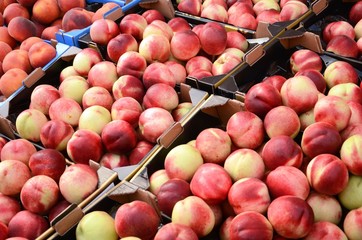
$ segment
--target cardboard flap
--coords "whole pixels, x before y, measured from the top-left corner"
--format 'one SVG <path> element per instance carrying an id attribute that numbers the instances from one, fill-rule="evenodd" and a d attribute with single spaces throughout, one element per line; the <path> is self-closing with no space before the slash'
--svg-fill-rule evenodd
<path id="1" fill-rule="evenodd" d="M 71 61 L 73 60 L 75 55 L 81 51 L 83 49 L 74 46 L 70 46 L 61 56 L 61 59 L 65 61 Z"/>
<path id="2" fill-rule="evenodd" d="M 45 75 L 45 71 L 40 67 L 39 67 L 35 69 L 23 80 L 23 84 L 28 88 L 29 88 Z"/>
<path id="3" fill-rule="evenodd" d="M 125 15 L 122 8 L 119 6 L 117 7 L 116 7 L 112 9 L 105 13 L 103 17 L 110 20 L 115 21 L 119 19 Z"/>
<path id="4" fill-rule="evenodd" d="M 15 139 L 15 133 L 14 135 L 15 126 L 7 119 L 3 117 L 0 117 L 0 132 L 6 136 L 11 139 Z"/>
<path id="5" fill-rule="evenodd" d="M 155 9 L 161 12 L 163 16 L 164 16 L 169 19 L 170 19 L 174 18 L 175 14 L 175 10 L 170 0 L 142 0 L 139 4 L 142 8 L 149 9 Z"/>
<path id="6" fill-rule="evenodd" d="M 205 103 L 202 107 L 201 111 L 215 117 L 220 119 L 225 126 L 227 122 L 234 113 L 243 110 L 243 105 L 240 101 L 216 95 L 212 95 Z"/>
<path id="7" fill-rule="evenodd" d="M 77 225 L 84 215 L 82 209 L 75 204 L 72 204 L 56 217 L 51 223 L 51 225 L 60 236 L 62 236 L 67 232 L 74 226 Z"/>
<path id="8" fill-rule="evenodd" d="M 318 35 L 311 32 L 306 32 L 299 29 L 300 30 L 294 30 L 290 29 L 292 30 L 287 30 L 279 39 L 284 48 L 289 49 L 297 46 L 301 46 L 311 50 L 318 53 L 323 53 L 323 49 L 321 41 L 319 36 Z"/>
<path id="9" fill-rule="evenodd" d="M 316 1 L 311 4 L 311 8 L 313 12 L 317 15 L 319 15 L 322 11 L 328 7 L 328 1 L 326 0 L 318 0 Z"/>
<path id="10" fill-rule="evenodd" d="M 268 37 L 268 38 L 272 37 L 272 35 L 270 31 L 269 30 L 269 26 L 270 24 L 266 22 L 259 21 L 255 32 L 255 37 L 258 38 Z"/>
<path id="11" fill-rule="evenodd" d="M 248 65 L 252 66 L 254 64 L 265 55 L 265 51 L 262 45 L 257 44 L 251 49 L 243 56 L 243 61 L 245 61 Z"/>
<path id="12" fill-rule="evenodd" d="M 132 178 L 131 182 L 143 189 L 148 189 L 150 186 L 149 178 L 148 175 L 147 168 L 143 168 L 141 172 L 134 176 L 134 178 Z"/>
<path id="13" fill-rule="evenodd" d="M 183 131 L 183 128 L 180 122 L 175 122 L 172 126 L 165 131 L 158 139 L 158 144 L 159 144 L 165 148 L 168 148 L 174 141 Z"/>

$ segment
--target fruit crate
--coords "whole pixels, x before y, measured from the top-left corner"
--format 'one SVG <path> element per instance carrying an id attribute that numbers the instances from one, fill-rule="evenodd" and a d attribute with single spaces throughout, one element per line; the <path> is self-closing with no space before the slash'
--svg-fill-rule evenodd
<path id="1" fill-rule="evenodd" d="M 131 183 L 143 189 L 150 191 L 150 176 L 157 171 L 164 168 L 164 160 L 167 154 L 175 147 L 179 145 L 188 143 L 193 140 L 195 140 L 198 134 L 202 131 L 208 128 L 214 128 L 225 129 L 228 119 L 235 113 L 243 110 L 243 104 L 239 101 L 216 95 L 210 95 L 210 97 L 205 101 L 191 114 L 187 120 L 180 124 L 176 124 L 165 133 L 160 139 L 161 148 L 151 157 L 147 159 L 139 170 L 130 180 Z M 212 232 L 200 239 L 219 239 L 216 228 Z M 161 212 L 162 218 L 165 224 L 171 222 L 171 216 L 164 214 L 166 213 Z"/>
<path id="2" fill-rule="evenodd" d="M 262 81 L 266 77 L 276 75 L 280 75 L 286 78 L 293 77 L 295 73 L 292 72 L 291 67 L 290 58 L 295 51 L 302 49 L 310 50 L 319 55 L 323 63 L 322 73 L 324 72 L 325 68 L 333 62 L 339 60 L 347 62 L 354 67 L 360 78 L 362 66 L 359 62 L 349 58 L 344 58 L 328 52 L 324 50 L 320 39 L 317 34 L 307 31 L 302 27 L 295 30 L 293 29 L 287 31 L 276 40 L 270 47 L 263 58 L 258 61 L 252 66 L 245 66 L 241 68 L 232 75 L 230 74 L 227 79 L 218 86 L 218 94 L 232 98 L 240 99 L 242 101 L 248 90 L 254 85 Z"/>
<path id="3" fill-rule="evenodd" d="M 88 38 L 86 37 L 89 36 L 90 26 L 84 28 L 78 29 L 74 29 L 70 31 L 59 30 L 56 34 L 56 40 L 65 44 L 72 46 L 81 47 L 85 47 L 86 44 L 84 38 Z M 116 6 L 110 10 L 106 11 L 104 14 L 104 18 L 112 17 L 113 12 L 116 9 L 123 13 L 129 11 L 139 4 L 140 0 L 134 0 L 129 2 L 121 0 L 87 0 L 87 8 L 94 12 L 101 8 L 102 5 L 106 3 L 113 3 L 118 6 Z"/>
<path id="4" fill-rule="evenodd" d="M 0 104 L 0 115 L 3 117 L 7 117 L 12 118 L 13 115 L 17 115 L 22 108 L 28 104 L 28 99 L 31 93 L 36 86 L 40 84 L 51 82 L 53 77 L 59 73 L 59 69 L 63 68 L 69 64 L 69 60 L 78 52 L 78 49 L 74 47 L 55 41 L 48 44 L 53 44 L 56 49 L 56 56 L 49 62 L 45 66 L 34 69 L 22 82 L 22 86 L 1 103 Z"/>

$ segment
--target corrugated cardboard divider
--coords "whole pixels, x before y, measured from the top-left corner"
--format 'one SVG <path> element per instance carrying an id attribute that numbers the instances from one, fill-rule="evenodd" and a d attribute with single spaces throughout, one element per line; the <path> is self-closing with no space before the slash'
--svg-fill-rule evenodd
<path id="1" fill-rule="evenodd" d="M 0 132 L 6 136 L 11 139 L 15 139 L 15 133 L 14 135 L 15 129 L 15 127 L 13 123 L 9 120 L 3 117 L 0 117 Z"/>
<path id="2" fill-rule="evenodd" d="M 164 16 L 169 19 L 170 19 L 174 18 L 175 14 L 175 10 L 170 0 L 144 0 L 139 3 L 140 8 L 141 7 L 147 9 L 155 9 L 161 12 L 163 16 Z"/>
<path id="3" fill-rule="evenodd" d="M 40 67 L 39 67 L 34 70 L 23 80 L 23 84 L 28 88 L 30 88 L 34 84 L 41 78 L 45 75 L 45 71 Z"/>
<path id="4" fill-rule="evenodd" d="M 68 207 L 51 222 L 51 225 L 57 233 L 61 236 L 62 236 L 66 233 L 73 227 L 77 225 L 84 215 L 84 213 L 80 207 L 75 204 L 72 204 Z"/>
<path id="5" fill-rule="evenodd" d="M 265 51 L 262 45 L 257 44 L 251 49 L 243 56 L 243 61 L 247 63 L 247 64 L 251 66 L 255 63 L 265 55 Z"/>
<path id="6" fill-rule="evenodd" d="M 289 49 L 297 46 L 301 46 L 311 50 L 317 53 L 323 53 L 324 51 L 321 42 L 320 37 L 314 33 L 308 32 L 301 28 L 300 28 L 296 30 L 291 29 L 286 31 L 283 35 L 279 37 L 279 39 L 284 48 Z"/>
<path id="7" fill-rule="evenodd" d="M 329 5 L 328 0 L 320 0 L 316 1 L 312 3 L 311 4 L 311 8 L 313 12 L 317 15 L 318 15 L 325 10 L 328 6 Z"/>

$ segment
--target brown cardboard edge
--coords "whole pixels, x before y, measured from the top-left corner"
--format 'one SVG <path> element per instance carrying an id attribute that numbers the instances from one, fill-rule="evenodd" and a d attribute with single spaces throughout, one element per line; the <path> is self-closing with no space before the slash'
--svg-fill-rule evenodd
<path id="1" fill-rule="evenodd" d="M 292 48 L 296 46 L 302 46 L 313 51 L 318 53 L 322 53 L 324 52 L 320 38 L 318 35 L 311 32 L 302 32 L 295 30 L 288 30 L 288 36 L 286 37 L 281 36 L 280 39 L 279 39 L 284 48 L 288 49 Z"/>
<path id="2" fill-rule="evenodd" d="M 259 21 L 255 32 L 255 38 L 269 37 L 270 39 L 272 36 L 272 35 L 269 30 L 268 28 L 270 24 L 266 22 Z"/>
<path id="3" fill-rule="evenodd" d="M 84 213 L 80 207 L 75 204 L 72 204 L 55 219 L 52 221 L 51 225 L 57 233 L 61 236 L 62 236 L 67 232 L 73 227 L 78 224 L 79 221 L 83 218 L 84 214 Z"/>
<path id="4" fill-rule="evenodd" d="M 108 14 L 104 16 L 105 19 L 109 19 L 110 20 L 115 21 L 119 19 L 125 15 L 125 14 L 122 9 L 121 7 L 116 7 L 114 8 L 107 13 Z"/>
<path id="5" fill-rule="evenodd" d="M 0 117 L 0 132 L 11 139 L 15 139 L 15 133 L 14 135 L 15 127 L 11 121 L 3 117 Z"/>
<path id="6" fill-rule="evenodd" d="M 169 19 L 174 18 L 175 14 L 175 10 L 171 1 L 169 0 L 159 0 L 157 1 L 142 1 L 138 4 L 143 8 L 148 9 L 155 9 L 161 12 L 163 16 L 164 16 Z"/>
<path id="7" fill-rule="evenodd" d="M 258 44 L 256 45 L 246 53 L 245 54 L 243 57 L 243 61 L 247 63 L 247 64 L 251 66 L 257 62 L 259 60 L 265 55 L 265 51 L 262 45 Z"/>
<path id="8" fill-rule="evenodd" d="M 311 8 L 313 12 L 317 15 L 318 15 L 322 12 L 327 8 L 329 4 L 327 0 L 318 0 L 316 1 L 311 4 Z"/>
<path id="9" fill-rule="evenodd" d="M 35 69 L 23 80 L 24 87 L 25 85 L 28 89 L 29 88 L 32 86 L 45 75 L 45 71 L 40 67 L 39 67 Z"/>

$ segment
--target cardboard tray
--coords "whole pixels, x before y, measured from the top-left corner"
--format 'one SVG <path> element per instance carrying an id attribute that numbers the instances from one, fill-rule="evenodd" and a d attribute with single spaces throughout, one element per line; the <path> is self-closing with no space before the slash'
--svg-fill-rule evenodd
<path id="1" fill-rule="evenodd" d="M 0 116 L 5 117 L 11 117 L 11 115 L 19 113 L 19 110 L 22 110 L 24 105 L 28 104 L 30 98 L 30 94 L 35 87 L 41 84 L 45 83 L 52 82 L 52 79 L 60 69 L 67 65 L 69 61 L 78 51 L 78 49 L 59 42 L 54 42 L 51 44 L 54 44 L 56 49 L 56 56 L 48 63 L 44 67 L 40 67 L 33 70 L 22 82 L 22 86 L 11 95 L 7 99 L 0 103 Z"/>
<path id="2" fill-rule="evenodd" d="M 319 54 L 324 64 L 324 68 L 336 60 L 342 60 L 351 64 L 357 71 L 360 77 L 362 76 L 362 67 L 361 63 L 352 59 L 339 56 L 331 53 L 324 50 L 319 36 L 313 33 L 307 31 L 302 27 L 295 30 L 291 29 L 286 31 L 273 42 L 266 51 L 266 55 L 252 66 L 248 66 L 246 65 L 242 67 L 232 75 L 227 76 L 228 78 L 219 85 L 217 91 L 218 94 L 224 96 L 237 99 L 243 101 L 243 97 L 250 88 L 257 83 L 261 82 L 265 77 L 275 75 L 281 75 L 287 78 L 292 77 L 293 75 L 290 70 L 289 59 L 293 52 L 298 49 L 309 49 Z"/>

